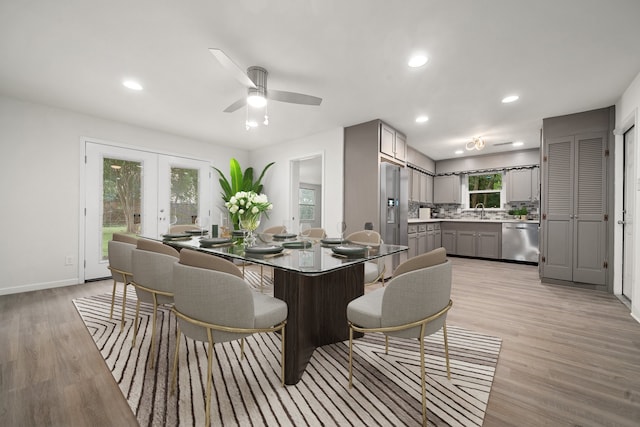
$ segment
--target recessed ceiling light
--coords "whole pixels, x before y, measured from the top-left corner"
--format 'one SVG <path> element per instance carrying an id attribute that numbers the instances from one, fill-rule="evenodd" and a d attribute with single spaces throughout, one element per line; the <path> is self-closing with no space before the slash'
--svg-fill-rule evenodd
<path id="1" fill-rule="evenodd" d="M 424 123 L 428 121 L 429 120 L 428 116 L 426 116 L 422 115 L 424 116 L 419 116 L 414 120 L 418 123 Z"/>
<path id="2" fill-rule="evenodd" d="M 502 103 L 510 103 L 515 101 L 519 99 L 519 96 L 517 95 L 511 95 L 502 99 Z"/>
<path id="3" fill-rule="evenodd" d="M 515 141 L 517 142 L 513 142 L 512 145 L 515 146 L 521 146 L 525 144 L 521 141 Z"/>
<path id="4" fill-rule="evenodd" d="M 132 90 L 140 91 L 144 88 L 137 82 L 132 80 L 124 80 L 122 84 L 126 87 Z"/>
<path id="5" fill-rule="evenodd" d="M 408 62 L 408 66 L 414 68 L 420 67 L 426 64 L 428 60 L 427 56 L 421 55 L 416 55 L 412 57 L 411 57 L 409 61 Z"/>
<path id="6" fill-rule="evenodd" d="M 464 151 L 462 150 L 457 150 L 456 149 L 455 154 L 459 155 L 464 153 Z"/>

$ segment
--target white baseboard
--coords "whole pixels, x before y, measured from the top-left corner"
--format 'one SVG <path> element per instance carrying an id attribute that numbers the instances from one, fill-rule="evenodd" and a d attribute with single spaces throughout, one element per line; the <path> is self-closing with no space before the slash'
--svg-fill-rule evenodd
<path id="1" fill-rule="evenodd" d="M 72 278 L 58 281 L 37 283 L 23 285 L 19 286 L 11 287 L 0 288 L 0 295 L 4 295 L 20 293 L 53 288 L 75 285 L 80 283 L 79 278 Z"/>

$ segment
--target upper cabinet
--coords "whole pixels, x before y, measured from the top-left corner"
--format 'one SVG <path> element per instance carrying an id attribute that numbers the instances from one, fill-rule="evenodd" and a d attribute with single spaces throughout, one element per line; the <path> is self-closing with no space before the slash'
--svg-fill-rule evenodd
<path id="1" fill-rule="evenodd" d="M 437 204 L 461 204 L 460 183 L 460 177 L 457 175 L 449 175 L 447 176 L 435 176 L 433 186 L 433 202 Z"/>
<path id="2" fill-rule="evenodd" d="M 409 200 L 415 202 L 426 204 L 433 203 L 433 178 L 432 176 L 415 169 L 410 169 L 409 178 Z"/>
<path id="3" fill-rule="evenodd" d="M 539 175 L 540 168 L 538 167 L 526 169 L 512 170 L 508 171 L 508 201 L 538 201 L 540 196 L 540 186 Z"/>
<path id="4" fill-rule="evenodd" d="M 397 131 L 393 128 L 382 122 L 379 123 L 380 129 L 380 153 L 405 164 L 407 155 L 406 153 L 407 149 L 406 138 L 403 134 Z"/>

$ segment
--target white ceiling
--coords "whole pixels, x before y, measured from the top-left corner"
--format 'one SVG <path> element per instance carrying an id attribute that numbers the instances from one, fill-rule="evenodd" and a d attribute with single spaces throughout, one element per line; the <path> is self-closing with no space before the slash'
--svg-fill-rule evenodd
<path id="1" fill-rule="evenodd" d="M 407 134 L 409 144 L 436 160 L 455 157 L 454 152 L 475 136 L 484 136 L 488 146 L 481 154 L 512 149 L 492 144 L 521 140 L 527 148 L 538 147 L 542 118 L 611 106 L 640 71 L 640 1 L 636 0 L 347 0 L 152 0 L 114 0 L 97 2 L 84 0 L 0 0 L 0 94 L 60 107 L 223 145 L 250 149 L 287 141 L 340 126 L 347 126 L 379 118 Z M 324 98 L 320 107 L 269 102 L 270 126 L 245 131 L 245 109 L 226 114 L 222 111 L 246 91 L 208 52 L 207 47 L 221 48 L 243 68 L 256 64 L 269 70 L 269 88 L 304 93 Z M 431 60 L 424 67 L 410 70 L 405 63 L 414 51 L 425 51 Z M 137 78 L 145 88 L 143 92 L 133 92 L 120 85 L 124 78 Z M 502 97 L 516 93 L 521 99 L 514 104 L 501 104 Z M 431 120 L 421 126 L 413 121 L 418 114 L 427 114 Z"/>

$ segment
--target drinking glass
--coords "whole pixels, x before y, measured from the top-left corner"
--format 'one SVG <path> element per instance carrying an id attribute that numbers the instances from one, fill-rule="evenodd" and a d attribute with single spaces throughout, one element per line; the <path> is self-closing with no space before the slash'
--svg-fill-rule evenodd
<path id="1" fill-rule="evenodd" d="M 300 235 L 304 243 L 304 247 L 306 248 L 307 244 L 309 241 L 309 237 L 311 226 L 309 223 L 300 223 L 299 230 L 300 228 Z"/>
<path id="2" fill-rule="evenodd" d="M 205 232 L 208 228 L 209 224 L 209 218 L 207 217 L 200 217 L 200 216 L 196 218 L 196 224 L 201 231 L 201 236 L 204 236 Z"/>
<path id="3" fill-rule="evenodd" d="M 344 239 L 344 233 L 346 229 L 346 223 L 343 221 L 341 221 L 337 223 L 337 229 L 340 239 Z"/>

